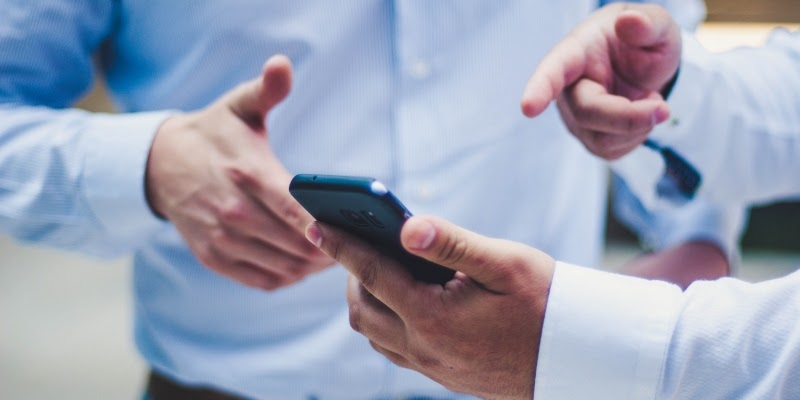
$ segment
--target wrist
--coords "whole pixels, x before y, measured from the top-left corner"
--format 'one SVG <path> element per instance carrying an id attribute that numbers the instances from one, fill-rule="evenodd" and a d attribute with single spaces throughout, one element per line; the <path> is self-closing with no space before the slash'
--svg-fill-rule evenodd
<path id="1" fill-rule="evenodd" d="M 153 213 L 158 217 L 162 219 L 167 219 L 166 214 L 167 205 L 165 200 L 166 196 L 166 186 L 164 183 L 164 174 L 165 176 L 164 162 L 174 155 L 173 150 L 172 139 L 176 133 L 183 131 L 187 128 L 186 115 L 182 114 L 177 114 L 166 119 L 159 128 L 154 136 L 148 156 L 145 172 L 145 193 L 148 205 Z"/>

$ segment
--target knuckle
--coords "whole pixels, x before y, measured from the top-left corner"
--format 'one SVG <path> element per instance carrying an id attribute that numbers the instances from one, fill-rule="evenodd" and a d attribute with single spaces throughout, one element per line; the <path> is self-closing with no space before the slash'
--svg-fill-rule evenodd
<path id="1" fill-rule="evenodd" d="M 626 128 L 626 132 L 634 132 L 636 131 L 638 126 L 639 126 L 639 122 L 636 117 L 631 116 L 627 116 L 624 120 L 625 128 Z"/>
<path id="2" fill-rule="evenodd" d="M 393 363 L 401 367 L 406 368 L 410 368 L 411 364 L 403 356 L 389 351 L 382 348 L 376 344 L 371 342 L 374 349 L 389 359 Z"/>
<path id="3" fill-rule="evenodd" d="M 531 273 L 531 260 L 533 258 L 526 248 L 521 248 L 509 256 L 505 264 L 499 266 L 498 270 L 514 287 L 525 286 L 534 280 L 534 278 Z"/>
<path id="4" fill-rule="evenodd" d="M 349 305 L 349 322 L 352 329 L 357 332 L 362 333 L 362 327 L 361 323 L 363 316 L 363 308 L 361 304 L 357 302 L 351 302 Z"/>
<path id="5" fill-rule="evenodd" d="M 584 146 L 590 153 L 602 158 L 604 158 L 601 150 L 597 147 L 592 139 L 591 139 L 586 138 L 582 142 Z"/>
<path id="6" fill-rule="evenodd" d="M 311 264 L 305 263 L 294 263 L 287 268 L 286 271 L 289 276 L 293 278 L 300 278 L 310 273 L 313 269 Z"/>
<path id="7" fill-rule="evenodd" d="M 235 224 L 247 219 L 247 207 L 244 200 L 236 197 L 232 197 L 219 206 L 217 211 L 219 219 L 226 224 Z"/>
<path id="8" fill-rule="evenodd" d="M 362 285 L 367 289 L 371 289 L 375 286 L 378 281 L 380 272 L 380 262 L 376 259 L 370 259 L 360 270 L 360 276 Z"/>
<path id="9" fill-rule="evenodd" d="M 266 270 L 257 265 L 248 263 L 240 263 L 240 265 L 244 265 L 255 270 L 260 272 L 249 277 L 249 282 L 245 283 L 255 288 L 258 288 L 269 291 L 275 290 L 288 284 L 288 282 L 279 275 Z"/>
<path id="10" fill-rule="evenodd" d="M 641 124 L 639 129 L 636 131 L 637 135 L 637 137 L 640 136 L 645 136 L 651 132 L 655 127 L 655 121 L 651 119 L 648 119 Z"/>
<path id="11" fill-rule="evenodd" d="M 333 258 L 338 261 L 341 261 L 341 257 L 344 255 L 343 244 L 340 240 L 328 240 L 323 242 L 323 248 L 327 242 L 331 244 L 330 249 L 330 253 Z"/>
<path id="12" fill-rule="evenodd" d="M 467 255 L 468 249 L 467 243 L 461 235 L 457 233 L 453 233 L 452 235 L 448 235 L 445 242 L 440 249 L 436 257 L 444 263 L 451 264 L 459 264 L 465 257 Z"/>
<path id="13" fill-rule="evenodd" d="M 261 276 L 256 278 L 252 278 L 250 281 L 246 282 L 246 286 L 247 285 L 254 288 L 261 289 L 268 291 L 276 290 L 280 284 L 270 277 L 266 276 Z"/>
<path id="14" fill-rule="evenodd" d="M 279 288 L 289 286 L 299 281 L 304 277 L 302 276 L 281 276 L 274 279 L 275 285 L 276 285 L 276 289 Z"/>
<path id="15" fill-rule="evenodd" d="M 420 336 L 429 339 L 434 336 L 440 333 L 440 327 L 441 321 L 436 322 L 434 317 L 427 313 L 421 313 L 413 316 L 413 321 L 415 329 Z"/>
<path id="16" fill-rule="evenodd" d="M 302 206 L 297 202 L 292 199 L 286 199 L 281 207 L 282 213 L 285 217 L 287 221 L 294 222 L 301 222 L 306 214 Z"/>
<path id="17" fill-rule="evenodd" d="M 618 159 L 622 156 L 616 152 L 607 150 L 600 153 L 599 156 L 604 159 L 608 161 L 613 161 Z"/>
<path id="18" fill-rule="evenodd" d="M 376 343 L 375 341 L 370 339 L 369 342 L 370 345 L 373 349 L 374 350 L 380 353 L 385 355 L 388 358 L 393 361 L 392 359 L 392 355 L 390 354 L 384 354 L 383 348 Z"/>
<path id="19" fill-rule="evenodd" d="M 452 315 L 442 309 L 442 304 L 435 301 L 426 301 L 423 306 L 418 310 L 409 312 L 405 317 L 411 321 L 410 325 L 413 325 L 414 329 L 419 336 L 430 342 L 435 341 L 442 337 L 448 337 L 449 328 Z"/>
<path id="20" fill-rule="evenodd" d="M 565 101 L 565 105 L 569 108 L 572 118 L 581 125 L 585 125 L 587 122 L 597 118 L 598 116 L 595 109 L 592 108 L 588 105 L 583 102 L 576 99 L 569 99 Z"/>
<path id="21" fill-rule="evenodd" d="M 617 138 L 613 135 L 600 132 L 592 132 L 584 143 L 586 147 L 591 153 L 608 160 L 614 153 L 614 149 Z"/>
<path id="22" fill-rule="evenodd" d="M 634 115 L 624 118 L 623 126 L 627 134 L 632 135 L 637 135 L 648 132 L 652 129 L 653 125 L 652 119 Z"/>
<path id="23" fill-rule="evenodd" d="M 230 235 L 226 230 L 219 228 L 214 228 L 209 233 L 209 239 L 208 248 L 209 252 L 213 254 L 215 251 L 219 251 L 226 248 L 230 247 L 231 243 L 231 239 Z"/>
<path id="24" fill-rule="evenodd" d="M 618 150 L 612 151 L 608 151 L 606 155 L 603 156 L 603 158 L 609 161 L 615 161 L 623 157 L 623 156 L 627 154 L 627 150 L 620 149 Z"/>
<path id="25" fill-rule="evenodd" d="M 226 167 L 226 172 L 234 184 L 240 187 L 254 188 L 260 186 L 258 178 L 259 172 L 256 166 L 254 165 L 242 163 L 236 163 Z"/>
<path id="26" fill-rule="evenodd" d="M 438 369 L 442 365 L 442 361 L 436 356 L 430 355 L 425 352 L 415 348 L 410 348 L 409 350 L 411 359 L 413 363 L 425 370 L 433 370 Z"/>
<path id="27" fill-rule="evenodd" d="M 437 380 L 438 384 L 439 383 L 448 390 L 455 392 L 464 391 L 455 383 L 442 380 L 441 381 Z"/>
<path id="28" fill-rule="evenodd" d="M 269 270 L 266 264 L 260 268 L 268 273 L 270 280 L 274 282 L 280 287 L 288 286 L 301 280 L 307 275 L 304 273 L 303 265 L 302 263 L 292 262 L 279 262 L 270 262 Z"/>
<path id="29" fill-rule="evenodd" d="M 617 146 L 620 140 L 620 136 L 612 134 L 599 132 L 595 134 L 594 142 L 595 140 L 595 146 L 603 151 L 607 152 Z"/>
<path id="30" fill-rule="evenodd" d="M 213 269 L 217 269 L 221 268 L 222 264 L 220 258 L 216 253 L 210 243 L 202 245 L 195 249 L 195 255 L 198 261 L 202 264 L 208 267 Z"/>
<path id="31" fill-rule="evenodd" d="M 315 265 L 310 263 L 302 262 L 297 262 L 290 265 L 286 268 L 287 279 L 294 281 L 300 280 L 316 270 Z"/>
<path id="32" fill-rule="evenodd" d="M 323 268 L 332 264 L 334 262 L 326 254 L 320 251 L 315 247 L 311 247 L 311 254 L 308 258 L 309 263 L 311 266 L 309 267 L 315 270 Z"/>

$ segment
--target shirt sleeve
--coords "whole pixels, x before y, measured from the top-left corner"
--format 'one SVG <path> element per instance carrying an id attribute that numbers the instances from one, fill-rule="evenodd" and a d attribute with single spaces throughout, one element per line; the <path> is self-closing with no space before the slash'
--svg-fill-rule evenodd
<path id="1" fill-rule="evenodd" d="M 534 388 L 534 399 L 593 399 L 597 400 L 652 399 L 656 397 L 670 340 L 680 309 L 681 291 L 677 286 L 658 281 L 650 281 L 583 268 L 559 262 L 556 267 L 549 296 L 540 345 Z"/>
<path id="2" fill-rule="evenodd" d="M 800 88 L 800 33 L 778 30 L 772 34 L 767 46 L 757 48 L 743 48 L 720 54 L 712 54 L 703 49 L 692 36 L 684 35 L 684 52 L 679 76 L 669 101 L 673 116 L 670 121 L 655 128 L 650 137 L 660 143 L 673 148 L 695 166 L 703 176 L 699 193 L 718 203 L 759 203 L 800 194 Z M 662 203 L 654 189 L 664 167 L 656 154 L 645 149 L 638 149 L 614 164 L 615 171 L 623 176 L 637 195 L 647 206 L 657 206 Z"/>
<path id="3" fill-rule="evenodd" d="M 800 272 L 781 279 L 755 284 L 747 283 L 730 278 L 693 284 L 683 293 L 675 286 L 558 263 L 550 291 L 541 340 L 534 389 L 536 399 L 666 399 L 679 398 L 718 399 L 741 398 L 798 398 L 800 391 L 800 292 Z"/>
<path id="4" fill-rule="evenodd" d="M 95 114 L 67 108 L 88 90 L 93 80 L 92 55 L 113 28 L 116 3 L 107 1 L 61 2 L 44 0 L 35 2 L 17 1 L 1 2 L 0 14 L 5 15 L 0 23 L 0 104 L 0 229 L 18 239 L 96 255 L 117 255 L 135 248 L 164 223 L 152 214 L 147 204 L 144 192 L 144 172 L 151 142 L 156 131 L 168 114 L 164 112 L 119 115 Z"/>
<path id="5" fill-rule="evenodd" d="M 695 283 L 688 288 L 682 299 L 679 314 L 665 364 L 663 381 L 658 399 L 800 399 L 800 289 L 800 271 L 786 277 L 756 284 L 748 283 L 728 278 L 716 281 Z"/>

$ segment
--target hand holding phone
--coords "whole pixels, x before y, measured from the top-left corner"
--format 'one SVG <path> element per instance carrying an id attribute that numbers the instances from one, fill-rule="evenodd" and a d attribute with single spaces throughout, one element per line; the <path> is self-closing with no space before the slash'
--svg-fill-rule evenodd
<path id="1" fill-rule="evenodd" d="M 344 230 L 368 242 L 384 253 L 406 266 L 414 278 L 425 282 L 443 284 L 452 279 L 455 271 L 410 254 L 403 247 L 400 240 L 400 232 L 405 221 L 412 215 L 400 201 L 380 182 L 372 178 L 343 176 L 301 174 L 295 176 L 291 182 L 289 189 L 293 197 L 316 219 Z"/>

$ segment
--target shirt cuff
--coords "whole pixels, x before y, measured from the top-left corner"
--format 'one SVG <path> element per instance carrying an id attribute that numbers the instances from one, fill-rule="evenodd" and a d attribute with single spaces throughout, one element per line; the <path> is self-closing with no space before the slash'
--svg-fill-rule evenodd
<path id="1" fill-rule="evenodd" d="M 92 119 L 84 141 L 85 157 L 83 188 L 88 202 L 96 218 L 108 233 L 118 239 L 133 240 L 144 238 L 167 223 L 155 215 L 150 208 L 145 194 L 145 173 L 151 145 L 158 128 L 173 113 L 169 112 L 149 112 L 126 114 L 96 114 Z"/>
<path id="2" fill-rule="evenodd" d="M 669 342 L 679 313 L 682 291 L 676 286 L 658 281 L 650 281 L 588 269 L 558 262 L 549 295 L 541 340 L 534 387 L 534 399 L 654 399 L 662 378 Z"/>

